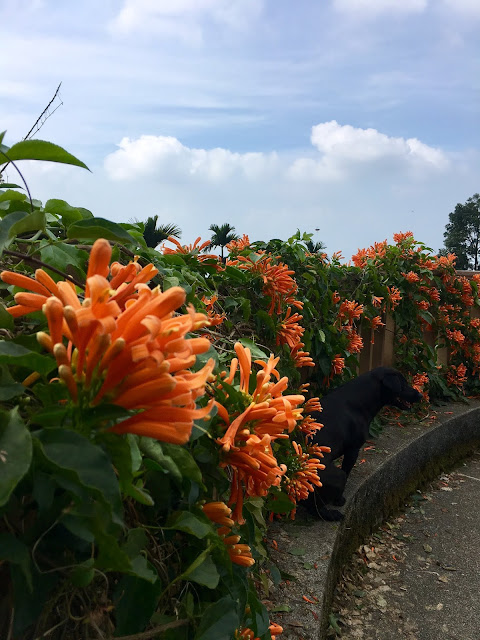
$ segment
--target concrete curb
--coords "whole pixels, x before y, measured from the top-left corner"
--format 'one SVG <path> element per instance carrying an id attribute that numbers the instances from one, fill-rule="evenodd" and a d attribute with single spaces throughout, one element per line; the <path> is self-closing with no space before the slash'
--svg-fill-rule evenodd
<path id="1" fill-rule="evenodd" d="M 442 407 L 433 426 L 415 425 L 406 429 L 387 429 L 375 442 L 377 451 L 353 470 L 347 484 L 345 518 L 340 525 L 318 521 L 312 523 L 298 515 L 295 524 L 273 523 L 269 532 L 269 539 L 275 539 L 279 548 L 271 550 L 272 559 L 282 570 L 296 579 L 277 587 L 271 595 L 272 619 L 284 626 L 283 640 L 323 640 L 328 626 L 328 617 L 334 590 L 344 564 L 351 554 L 372 530 L 397 510 L 414 490 L 466 456 L 480 443 L 480 403 L 476 400 L 467 406 L 455 404 Z M 283 613 L 274 610 L 285 608 L 285 604 L 291 610 Z"/>

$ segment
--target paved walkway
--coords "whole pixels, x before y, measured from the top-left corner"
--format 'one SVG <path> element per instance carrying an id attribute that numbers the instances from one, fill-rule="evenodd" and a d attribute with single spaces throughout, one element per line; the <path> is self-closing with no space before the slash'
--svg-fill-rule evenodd
<path id="1" fill-rule="evenodd" d="M 344 640 L 480 640 L 480 451 L 476 451 L 473 456 L 461 464 L 451 473 L 442 475 L 423 492 L 417 492 L 405 512 L 389 521 L 358 550 L 343 572 L 343 578 L 336 590 L 331 616 L 334 626 L 338 625 L 341 635 L 330 629 L 328 638 L 340 637 Z"/>

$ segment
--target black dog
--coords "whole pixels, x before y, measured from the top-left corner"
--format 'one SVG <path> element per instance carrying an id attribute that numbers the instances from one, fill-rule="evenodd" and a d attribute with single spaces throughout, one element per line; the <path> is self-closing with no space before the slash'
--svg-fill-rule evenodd
<path id="1" fill-rule="evenodd" d="M 325 470 L 320 472 L 320 478 L 323 486 L 316 488 L 302 504 L 312 513 L 326 520 L 339 520 L 344 517 L 340 511 L 326 509 L 326 504 L 342 505 L 346 502 L 343 493 L 347 478 L 357 459 L 360 450 L 369 436 L 369 426 L 376 415 L 386 405 L 406 409 L 410 408 L 410 404 L 420 401 L 423 395 L 409 385 L 403 375 L 395 369 L 386 367 L 378 367 L 340 386 L 321 398 L 322 412 L 312 413 L 314 419 L 325 426 L 313 436 L 313 443 L 330 447 L 332 452 L 324 454 Z M 334 466 L 333 461 L 343 455 L 341 468 Z"/>

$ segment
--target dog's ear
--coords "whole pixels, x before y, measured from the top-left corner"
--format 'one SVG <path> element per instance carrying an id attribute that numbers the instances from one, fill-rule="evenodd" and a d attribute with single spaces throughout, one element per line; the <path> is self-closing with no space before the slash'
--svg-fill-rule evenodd
<path id="1" fill-rule="evenodd" d="M 389 390 L 396 395 L 400 394 L 402 390 L 402 383 L 401 378 L 399 374 L 394 372 L 387 372 L 382 378 L 382 384 Z"/>

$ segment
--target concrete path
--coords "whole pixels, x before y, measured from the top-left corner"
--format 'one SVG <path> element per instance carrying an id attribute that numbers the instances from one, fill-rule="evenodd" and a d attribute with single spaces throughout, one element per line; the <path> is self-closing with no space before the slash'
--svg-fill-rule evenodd
<path id="1" fill-rule="evenodd" d="M 331 620 L 341 635 L 330 628 L 328 638 L 339 637 L 343 640 L 480 640 L 480 449 L 450 473 L 441 475 L 425 490 L 414 494 L 405 512 L 387 522 L 357 550 L 352 559 L 345 567 L 334 597 Z"/>

